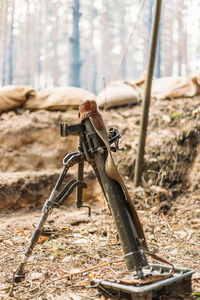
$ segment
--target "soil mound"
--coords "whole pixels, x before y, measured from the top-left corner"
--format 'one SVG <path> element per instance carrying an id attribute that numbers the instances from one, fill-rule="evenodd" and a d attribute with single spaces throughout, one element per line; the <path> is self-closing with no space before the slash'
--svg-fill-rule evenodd
<path id="1" fill-rule="evenodd" d="M 71 123 L 78 122 L 77 111 L 59 112 L 42 111 L 34 112 L 26 111 L 14 111 L 2 114 L 0 118 L 0 209 L 15 208 L 27 206 L 36 206 L 42 204 L 49 195 L 61 171 L 63 157 L 69 153 L 77 150 L 78 138 L 70 136 L 66 138 L 60 137 L 59 124 L 62 120 Z M 85 180 L 89 187 L 87 191 L 84 193 L 85 201 L 89 199 L 93 199 L 94 188 L 98 191 L 94 177 L 88 167 L 85 174 Z M 71 177 L 75 170 L 71 170 L 68 179 Z M 75 198 L 75 194 L 74 196 L 69 199 Z"/>
<path id="2" fill-rule="evenodd" d="M 78 112 L 73 110 L 65 112 L 40 110 L 34 112 L 18 110 L 0 114 L 0 185 L 0 209 L 28 205 L 38 205 L 46 200 L 57 178 L 62 165 L 63 156 L 77 150 L 78 138 L 74 137 L 60 137 L 59 124 L 62 120 L 69 123 L 78 123 Z M 142 181 L 143 186 L 158 186 L 165 189 L 172 199 L 186 189 L 199 190 L 199 154 L 200 134 L 199 115 L 200 97 L 194 98 L 183 98 L 174 100 L 152 101 L 149 116 L 149 123 L 147 136 L 144 169 Z M 134 170 L 141 116 L 141 106 L 137 105 L 133 107 L 125 107 L 102 112 L 107 127 L 117 127 L 122 136 L 122 145 L 125 150 L 114 155 L 120 171 L 128 186 L 131 194 L 134 190 L 132 182 Z M 88 197 L 95 198 L 99 191 L 94 180 L 89 179 L 90 185 L 95 192 L 93 196 L 89 191 Z M 90 178 L 91 171 L 86 168 L 86 177 Z"/>
<path id="3" fill-rule="evenodd" d="M 59 122 L 63 120 L 70 123 L 77 119 L 77 112 L 73 111 L 64 113 L 56 112 L 42 111 L 32 112 L 26 111 L 21 114 L 18 114 L 13 111 L 11 112 L 2 114 L 0 120 L 1 124 L 0 131 L 0 168 L 1 172 L 31 171 L 31 170 L 36 171 L 44 169 L 58 168 L 62 166 L 62 158 L 69 152 L 75 151 L 77 143 L 77 139 L 73 137 L 63 138 L 60 136 L 59 129 Z"/>

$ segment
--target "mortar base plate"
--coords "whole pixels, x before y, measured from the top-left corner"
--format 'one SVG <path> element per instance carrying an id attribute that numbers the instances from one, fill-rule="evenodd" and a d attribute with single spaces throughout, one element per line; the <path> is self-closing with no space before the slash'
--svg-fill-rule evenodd
<path id="1" fill-rule="evenodd" d="M 111 281 L 96 279 L 94 278 L 90 284 L 95 285 L 102 291 L 109 292 L 107 294 L 118 295 L 119 299 L 123 295 L 129 295 L 129 298 L 134 300 L 146 300 L 157 299 L 163 295 L 182 295 L 186 293 L 191 293 L 191 275 L 196 272 L 194 270 L 181 267 L 175 267 L 175 271 L 172 277 L 161 280 L 144 285 L 137 286 L 127 285 L 119 283 L 115 280 L 109 280 Z M 150 265 L 142 269 L 144 274 L 148 274 L 150 273 L 154 275 L 168 274 L 171 270 L 171 267 L 163 265 L 153 264 L 148 264 Z M 125 278 L 124 279 L 136 278 L 136 274 Z"/>

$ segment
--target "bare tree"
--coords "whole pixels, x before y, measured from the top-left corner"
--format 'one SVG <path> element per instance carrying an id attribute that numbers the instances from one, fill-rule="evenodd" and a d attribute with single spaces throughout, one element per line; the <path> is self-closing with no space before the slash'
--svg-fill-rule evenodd
<path id="1" fill-rule="evenodd" d="M 101 75 L 105 78 L 106 82 L 109 82 L 110 78 L 110 67 L 109 50 L 110 46 L 109 37 L 109 13 L 108 15 L 109 9 L 108 4 L 108 0 L 102 0 L 102 4 L 103 8 L 102 13 L 102 35 L 101 33 L 102 38 L 102 42 L 101 59 Z"/>
<path id="2" fill-rule="evenodd" d="M 25 51 L 25 83 L 29 85 L 30 84 L 34 86 L 34 76 L 35 72 L 34 53 L 34 41 L 35 43 L 34 34 L 34 26 L 33 17 L 30 11 L 30 0 L 26 0 L 26 41 L 25 46 L 26 44 Z"/>
<path id="3" fill-rule="evenodd" d="M 122 52 L 125 46 L 125 31 L 126 33 L 125 24 L 125 13 L 124 0 L 120 0 L 120 5 L 119 9 L 120 13 L 120 41 Z M 126 77 L 126 56 L 123 60 L 121 68 L 121 76 L 124 80 Z"/>
<path id="4" fill-rule="evenodd" d="M 8 54 L 8 60 L 9 64 L 8 75 L 8 83 L 11 84 L 13 83 L 13 67 L 14 69 L 13 62 L 13 42 L 14 38 L 13 34 L 14 24 L 14 20 L 15 4 L 15 0 L 12 0 L 11 3 L 11 17 L 9 27 L 9 37 Z"/>
<path id="5" fill-rule="evenodd" d="M 58 86 L 58 78 L 59 74 L 58 65 L 58 21 L 59 17 L 58 14 L 59 4 L 57 0 L 55 4 L 54 3 L 55 20 L 54 30 L 53 39 L 54 42 L 53 47 L 54 51 L 53 68 L 53 84 L 54 86 Z"/>
<path id="6" fill-rule="evenodd" d="M 160 26 L 158 36 L 157 46 L 156 57 L 156 62 L 155 69 L 156 77 L 160 78 L 162 76 L 161 71 L 161 40 L 162 42 L 161 38 L 162 26 L 162 22 L 160 22 Z"/>
<path id="7" fill-rule="evenodd" d="M 88 56 L 87 63 L 88 74 L 87 87 L 88 89 L 93 91 L 96 92 L 96 69 L 97 67 L 95 57 L 94 38 L 94 1 L 92 0 L 90 0 L 89 13 L 89 26 L 90 24 L 89 33 L 88 52 L 87 58 Z"/>
<path id="8" fill-rule="evenodd" d="M 2 85 L 5 85 L 6 83 L 6 79 L 7 71 L 6 66 L 7 68 L 7 30 L 8 32 L 7 25 L 8 5 L 8 4 L 7 0 L 4 0 L 2 6 L 2 20 L 1 25 L 2 31 L 1 44 L 2 62 L 1 68 L 2 76 Z"/>
<path id="9" fill-rule="evenodd" d="M 183 44 L 182 40 L 183 36 L 183 27 L 182 14 L 182 10 L 183 6 L 182 5 L 183 1 L 182 0 L 178 0 L 177 3 L 177 14 L 178 32 L 178 45 L 177 50 L 178 50 L 177 54 L 178 72 L 178 76 L 181 76 L 182 74 L 182 58 L 183 60 L 182 54 L 182 50 Z"/>
<path id="10" fill-rule="evenodd" d="M 80 9 L 80 4 L 79 0 L 73 0 L 73 28 L 72 35 L 70 38 L 71 50 L 71 54 L 70 73 L 70 85 L 80 87 L 81 83 L 80 82 L 80 73 L 82 62 L 81 64 L 80 55 L 80 36 L 79 21 L 81 16 Z"/>

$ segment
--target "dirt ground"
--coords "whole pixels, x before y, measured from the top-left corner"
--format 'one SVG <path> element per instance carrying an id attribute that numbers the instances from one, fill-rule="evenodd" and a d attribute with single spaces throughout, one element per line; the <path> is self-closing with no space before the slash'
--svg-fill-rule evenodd
<path id="1" fill-rule="evenodd" d="M 74 276 L 70 279 L 62 277 L 68 274 L 85 270 L 106 262 L 117 261 L 123 257 L 122 250 L 116 238 L 116 231 L 111 217 L 105 205 L 94 205 L 92 209 L 92 216 L 89 218 L 85 209 L 78 210 L 73 207 L 66 207 L 55 209 L 44 228 L 42 236 L 27 266 L 24 281 L 14 286 L 13 293 L 14 299 L 103 299 L 97 289 L 90 287 L 91 278 L 108 279 L 119 279 L 130 274 L 126 270 L 124 263 L 115 263 Z M 138 211 L 141 220 L 151 249 L 161 256 L 178 266 L 193 268 L 196 272 L 192 279 L 193 293 L 197 296 L 180 295 L 174 298 L 170 297 L 164 299 L 196 299 L 200 289 L 200 281 L 199 265 L 200 261 L 199 244 L 199 233 L 198 224 L 196 220 L 198 207 L 194 197 L 193 204 L 187 205 L 187 199 L 174 207 L 175 215 L 160 215 L 148 210 L 148 204 L 144 204 L 144 208 Z M 29 240 L 34 227 L 40 217 L 40 210 L 22 210 L 1 215 L 1 252 L 0 295 L 3 300 L 12 284 L 12 275 L 18 265 Z"/>
<path id="2" fill-rule="evenodd" d="M 25 278 L 20 284 L 12 286 L 12 276 L 19 263 L 41 214 L 41 207 L 37 207 L 46 200 L 43 192 L 46 188 L 49 192 L 54 182 L 53 172 L 58 173 L 60 166 L 59 161 L 63 155 L 66 146 L 64 142 L 57 146 L 60 140 L 54 142 L 56 135 L 55 123 L 50 149 L 45 139 L 50 122 L 56 122 L 64 117 L 61 112 L 27 112 L 29 113 L 14 112 L 9 116 L 5 114 L 1 116 L 1 123 L 4 129 L 5 138 L 1 140 L 1 168 L 4 172 L 2 175 L 0 195 L 2 209 L 0 213 L 0 299 L 105 299 L 117 299 L 107 294 L 103 296 L 96 288 L 90 285 L 92 278 L 107 279 L 119 279 L 130 274 L 126 271 L 125 263 L 117 261 L 122 259 L 123 255 L 112 218 L 98 186 L 94 184 L 94 177 L 91 182 L 91 192 L 87 192 L 86 202 L 92 206 L 92 217 L 87 217 L 87 208 L 77 209 L 71 200 L 69 204 L 58 209 L 54 209 L 45 226 L 40 240 L 33 253 L 26 267 Z M 144 170 L 141 187 L 134 189 L 133 184 L 133 172 L 137 147 L 141 106 L 118 108 L 103 113 L 107 127 L 117 126 L 122 136 L 121 145 L 125 150 L 115 154 L 115 159 L 137 209 L 147 240 L 150 249 L 175 265 L 194 269 L 196 273 L 192 276 L 192 293 L 186 295 L 166 296 L 162 299 L 198 299 L 200 295 L 200 184 L 200 157 L 199 153 L 200 127 L 199 114 L 195 112 L 200 104 L 200 97 L 192 98 L 152 102 L 147 139 Z M 5 133 L 13 132 L 8 124 L 17 130 L 16 122 L 22 126 L 19 135 L 17 148 L 12 134 L 9 151 L 5 154 L 8 144 Z M 21 172 L 30 174 L 21 185 L 15 177 L 23 176 Z M 33 120 L 25 133 L 22 119 Z M 32 179 L 41 174 L 42 185 Z M 107 262 L 113 263 L 88 271 L 89 269 Z M 21 186 L 17 202 L 12 199 L 19 188 Z M 18 155 L 16 160 L 16 153 L 23 153 L 21 168 Z M 28 137 L 27 132 L 32 132 L 32 139 L 36 139 L 36 143 Z M 69 277 L 68 275 L 78 272 L 84 272 Z M 31 189 L 30 184 L 34 181 L 35 186 Z M 26 166 L 28 161 L 31 161 L 28 170 Z M 24 204 L 20 209 L 20 198 Z M 43 133 L 40 138 L 38 127 Z M 27 138 L 22 139 L 23 135 Z M 51 164 L 48 170 L 50 160 Z"/>

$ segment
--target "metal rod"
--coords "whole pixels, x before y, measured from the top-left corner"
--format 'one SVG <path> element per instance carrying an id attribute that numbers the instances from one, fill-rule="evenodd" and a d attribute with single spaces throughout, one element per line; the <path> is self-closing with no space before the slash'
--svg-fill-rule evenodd
<path id="1" fill-rule="evenodd" d="M 156 50 L 158 37 L 160 18 L 162 2 L 162 0 L 156 0 L 154 17 L 152 29 L 150 48 L 149 55 L 147 74 L 144 97 L 142 107 L 142 111 L 140 131 L 138 149 L 135 168 L 134 183 L 135 187 L 139 186 L 141 182 L 141 177 L 143 164 L 144 160 L 145 146 L 146 135 L 148 122 L 148 117 L 150 102 L 152 79 L 154 68 L 156 54 Z"/>
<path id="2" fill-rule="evenodd" d="M 78 185 L 77 187 L 76 194 L 76 204 L 77 208 L 81 208 L 83 204 L 83 187 L 82 185 Z M 78 181 L 83 182 L 83 175 L 84 167 L 84 163 L 83 161 L 78 164 Z"/>

